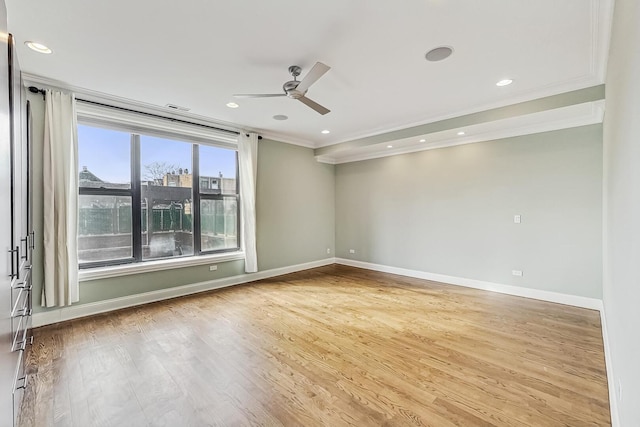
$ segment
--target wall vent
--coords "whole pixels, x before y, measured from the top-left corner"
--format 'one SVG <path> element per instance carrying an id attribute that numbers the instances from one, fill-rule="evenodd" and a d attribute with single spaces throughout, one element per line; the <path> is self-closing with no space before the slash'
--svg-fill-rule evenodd
<path id="1" fill-rule="evenodd" d="M 183 111 L 190 111 L 190 108 L 185 107 L 176 105 L 174 104 L 166 104 L 165 107 L 176 110 Z"/>

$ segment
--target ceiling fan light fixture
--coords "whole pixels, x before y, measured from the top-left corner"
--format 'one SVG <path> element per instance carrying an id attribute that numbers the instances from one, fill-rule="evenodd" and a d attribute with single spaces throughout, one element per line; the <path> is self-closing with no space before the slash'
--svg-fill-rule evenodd
<path id="1" fill-rule="evenodd" d="M 442 46 L 434 48 L 428 51 L 425 55 L 426 60 L 433 62 L 438 62 L 447 59 L 453 52 L 453 48 L 446 46 Z"/>
<path id="2" fill-rule="evenodd" d="M 25 45 L 34 51 L 39 53 L 46 54 L 51 54 L 52 50 L 44 44 L 32 41 L 27 41 L 26 40 Z"/>
<path id="3" fill-rule="evenodd" d="M 507 86 L 513 83 L 513 80 L 511 79 L 502 79 L 496 83 L 496 86 L 501 87 Z"/>

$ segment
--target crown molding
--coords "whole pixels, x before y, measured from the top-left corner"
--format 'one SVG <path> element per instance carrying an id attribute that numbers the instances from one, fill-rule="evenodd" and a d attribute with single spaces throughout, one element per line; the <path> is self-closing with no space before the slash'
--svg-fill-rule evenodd
<path id="1" fill-rule="evenodd" d="M 265 130 L 258 130 L 257 132 L 264 138 L 280 142 L 303 147 L 313 149 L 317 148 L 317 144 L 307 140 L 293 138 L 292 136 L 276 132 Z"/>
<path id="2" fill-rule="evenodd" d="M 606 97 L 604 84 L 574 91 L 528 101 L 520 103 L 447 119 L 415 127 L 405 128 L 396 131 L 380 134 L 373 137 L 349 141 L 341 144 L 319 148 L 315 150 L 315 156 L 325 156 L 338 158 L 355 152 L 359 152 L 368 147 L 373 147 L 379 144 L 414 138 L 420 139 L 435 134 L 460 128 L 469 128 L 479 126 L 489 122 L 508 123 L 507 119 L 515 119 L 555 110 L 563 112 L 565 108 L 602 100 Z"/>
<path id="3" fill-rule="evenodd" d="M 602 123 L 604 116 L 604 100 L 593 102 L 566 107 L 559 109 L 502 120 L 494 123 L 486 123 L 476 126 L 476 129 L 489 125 L 490 129 L 474 130 L 474 127 L 465 126 L 464 129 L 469 135 L 465 137 L 452 137 L 460 128 L 449 129 L 432 135 L 436 139 L 425 143 L 416 142 L 415 138 L 385 142 L 368 147 L 365 152 L 354 153 L 350 150 L 333 154 L 315 156 L 318 162 L 332 164 L 339 164 L 387 157 L 404 154 L 456 146 L 502 139 L 565 129 Z M 389 144 L 405 143 L 401 146 L 393 149 L 385 148 Z M 531 123 L 521 123 L 522 118 L 530 119 Z M 405 145 L 409 141 L 411 145 Z"/>
<path id="4" fill-rule="evenodd" d="M 500 101 L 479 105 L 454 112 L 443 112 L 432 116 L 426 119 L 418 121 L 399 124 L 389 127 L 381 128 L 365 133 L 351 134 L 337 142 L 325 143 L 317 145 L 316 148 L 321 148 L 333 146 L 350 142 L 356 140 L 374 137 L 414 127 L 422 126 L 441 121 L 482 112 L 547 97 L 561 94 L 600 85 L 602 82 L 596 77 L 590 74 L 588 74 L 568 80 L 562 83 L 549 85 L 533 90 L 519 92 L 510 97 L 501 99 Z"/>

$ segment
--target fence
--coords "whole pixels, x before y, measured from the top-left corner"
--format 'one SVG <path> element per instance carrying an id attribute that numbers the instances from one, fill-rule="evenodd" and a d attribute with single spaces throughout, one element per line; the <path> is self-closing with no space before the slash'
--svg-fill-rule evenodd
<path id="1" fill-rule="evenodd" d="M 80 208 L 78 220 L 78 234 L 82 236 L 131 233 L 131 206 L 125 206 L 114 208 Z M 151 210 L 151 232 L 170 231 L 192 231 L 192 214 L 185 214 L 181 206 L 172 208 L 155 208 Z M 237 232 L 237 222 L 235 214 L 201 214 L 201 228 L 203 234 L 235 236 Z M 142 208 L 142 231 L 147 232 L 147 208 Z"/>

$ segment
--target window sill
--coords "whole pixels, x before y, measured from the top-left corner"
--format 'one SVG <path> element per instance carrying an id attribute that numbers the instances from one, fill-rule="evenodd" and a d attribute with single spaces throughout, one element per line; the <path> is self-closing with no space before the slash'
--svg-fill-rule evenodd
<path id="1" fill-rule="evenodd" d="M 132 264 L 104 267 L 93 268 L 84 270 L 79 270 L 78 277 L 80 282 L 123 276 L 142 273 L 195 266 L 207 264 L 232 261 L 244 259 L 244 251 L 226 253 L 200 256 L 194 256 L 186 258 L 158 260 Z"/>

